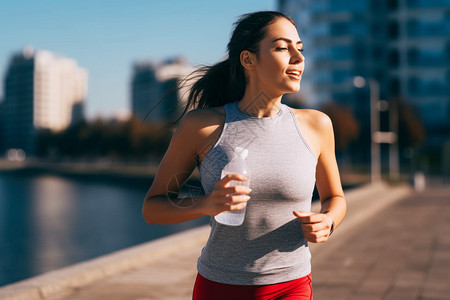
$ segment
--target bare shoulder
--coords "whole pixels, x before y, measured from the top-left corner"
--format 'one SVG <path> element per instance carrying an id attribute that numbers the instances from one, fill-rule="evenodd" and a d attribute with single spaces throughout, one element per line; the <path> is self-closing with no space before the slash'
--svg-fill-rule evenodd
<path id="1" fill-rule="evenodd" d="M 205 108 L 192 110 L 186 114 L 178 128 L 175 135 L 180 145 L 183 145 L 183 148 L 191 148 L 200 163 L 206 155 L 215 144 L 219 138 L 225 122 L 225 111 L 223 107 L 215 107 L 213 108 Z"/>
<path id="2" fill-rule="evenodd" d="M 206 134 L 210 131 L 215 129 L 223 124 L 225 120 L 225 113 L 223 107 L 215 107 L 213 108 L 207 108 L 195 109 L 190 111 L 185 115 L 180 124 L 179 127 L 182 130 L 192 131 L 192 135 L 196 132 L 203 134 Z"/>
<path id="3" fill-rule="evenodd" d="M 308 144 L 317 156 L 315 157 L 320 157 L 323 150 L 329 146 L 334 137 L 331 119 L 324 113 L 317 110 L 311 109 L 293 109 L 296 119 L 300 127 L 303 136 Z"/>
<path id="4" fill-rule="evenodd" d="M 326 132 L 332 130 L 332 122 L 328 115 L 320 111 L 312 109 L 293 109 L 296 118 L 300 123 L 304 124 L 312 129 L 312 130 L 322 132 L 320 133 Z"/>

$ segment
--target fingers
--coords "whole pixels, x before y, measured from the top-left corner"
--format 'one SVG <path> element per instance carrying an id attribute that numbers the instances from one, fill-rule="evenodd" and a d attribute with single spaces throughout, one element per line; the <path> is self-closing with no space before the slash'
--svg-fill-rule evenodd
<path id="1" fill-rule="evenodd" d="M 302 223 L 302 228 L 306 229 L 308 231 L 313 232 L 317 232 L 323 230 L 327 230 L 325 229 L 329 228 L 328 224 L 324 222 L 320 222 L 318 223 Z"/>
<path id="2" fill-rule="evenodd" d="M 247 179 L 244 175 L 238 174 L 228 174 L 215 184 L 213 191 L 209 194 L 204 202 L 204 206 L 207 211 L 207 214 L 213 216 L 221 212 L 226 211 L 240 210 L 246 207 L 246 203 L 250 198 L 249 193 L 250 195 L 251 189 L 246 184 Z"/>
<path id="3" fill-rule="evenodd" d="M 317 223 L 322 221 L 322 219 L 319 215 L 321 214 L 311 213 L 313 212 L 297 211 L 293 211 L 293 214 L 299 219 L 302 224 L 309 223 Z"/>
<path id="4" fill-rule="evenodd" d="M 237 186 L 223 187 L 216 187 L 215 191 L 214 191 L 216 195 L 223 199 L 226 202 L 242 202 L 247 201 L 251 198 L 248 195 L 250 194 L 251 190 L 248 186 L 242 185 L 235 185 Z"/>
<path id="5" fill-rule="evenodd" d="M 331 224 L 330 217 L 324 214 L 318 214 L 310 212 L 298 211 L 294 211 L 293 214 L 299 219 L 305 240 L 309 242 L 317 243 L 321 243 L 327 241 L 330 234 Z"/>
<path id="6" fill-rule="evenodd" d="M 234 174 L 228 174 L 225 176 L 219 181 L 218 180 L 218 184 L 222 184 L 220 185 L 226 186 L 229 182 L 234 181 L 247 181 L 248 179 L 247 177 L 241 174 L 237 174 L 238 173 Z"/>
<path id="7" fill-rule="evenodd" d="M 224 194 L 250 194 L 251 190 L 248 186 L 242 185 L 234 185 L 236 186 L 225 187 L 221 189 Z"/>
<path id="8" fill-rule="evenodd" d="M 216 203 L 219 204 L 226 204 L 230 205 L 243 202 L 247 202 L 250 198 L 250 196 L 246 194 L 240 193 L 242 194 L 219 194 L 221 195 L 216 194 L 214 197 Z"/>
<path id="9" fill-rule="evenodd" d="M 227 203 L 228 206 L 229 204 L 229 210 L 231 211 L 244 209 L 246 207 L 248 199 L 245 201 L 243 201 L 231 203 Z"/>
<path id="10" fill-rule="evenodd" d="M 248 196 L 252 190 L 244 182 L 248 179 L 246 177 L 240 174 L 227 174 L 224 178 L 217 183 L 214 190 L 217 195 L 221 197 L 224 202 L 227 203 L 233 204 L 237 202 L 246 202 L 251 198 Z M 233 185 L 229 185 L 230 182 L 233 182 Z"/>
<path id="11" fill-rule="evenodd" d="M 293 213 L 296 217 L 300 219 L 300 221 L 305 221 L 310 222 L 310 218 L 307 218 L 314 214 L 315 213 L 310 212 L 300 211 L 293 211 Z"/>
<path id="12" fill-rule="evenodd" d="M 250 196 L 249 196 L 245 194 L 230 194 L 215 198 L 214 207 L 215 212 L 214 215 L 223 211 L 231 211 L 240 210 L 246 207 L 247 201 L 250 200 Z"/>
<path id="13" fill-rule="evenodd" d="M 309 242 L 314 243 L 322 243 L 327 241 L 329 236 L 329 232 L 325 230 L 324 231 L 318 232 L 313 232 L 315 233 L 309 232 L 311 233 L 305 233 L 304 231 L 304 239 Z"/>

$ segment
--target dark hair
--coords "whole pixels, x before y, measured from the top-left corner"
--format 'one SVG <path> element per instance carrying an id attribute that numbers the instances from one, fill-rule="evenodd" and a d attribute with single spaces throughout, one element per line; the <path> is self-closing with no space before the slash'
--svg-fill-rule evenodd
<path id="1" fill-rule="evenodd" d="M 227 103 L 235 101 L 242 98 L 245 92 L 246 82 L 245 73 L 240 61 L 240 55 L 242 51 L 247 50 L 258 55 L 260 41 L 265 37 L 266 31 L 266 26 L 271 24 L 278 18 L 284 18 L 288 20 L 295 26 L 295 22 L 289 17 L 279 12 L 273 11 L 261 11 L 242 15 L 234 24 L 234 29 L 229 42 L 227 46 L 228 58 L 212 66 L 205 66 L 195 71 L 189 78 L 194 80 L 200 78 L 192 85 L 185 108 L 181 116 L 177 121 L 181 119 L 190 108 L 201 108 L 222 106 Z"/>

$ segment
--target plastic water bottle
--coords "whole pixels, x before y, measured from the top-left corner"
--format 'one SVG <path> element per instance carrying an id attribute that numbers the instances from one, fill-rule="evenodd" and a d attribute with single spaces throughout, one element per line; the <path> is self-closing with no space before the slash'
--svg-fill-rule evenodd
<path id="1" fill-rule="evenodd" d="M 226 165 L 222 171 L 221 178 L 222 178 L 228 174 L 241 174 L 247 177 L 248 181 L 230 181 L 227 185 L 227 187 L 239 185 L 243 185 L 250 186 L 250 172 L 246 162 L 246 159 L 248 155 L 248 150 L 241 147 L 236 147 L 234 156 L 232 160 Z M 242 210 L 227 211 L 223 212 L 215 216 L 215 220 L 220 223 L 227 225 L 234 226 L 238 226 L 242 224 L 245 217 L 246 208 L 245 206 Z"/>

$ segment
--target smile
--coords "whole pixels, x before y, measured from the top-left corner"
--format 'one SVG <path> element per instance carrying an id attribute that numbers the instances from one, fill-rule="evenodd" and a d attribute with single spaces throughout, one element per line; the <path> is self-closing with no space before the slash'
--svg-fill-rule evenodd
<path id="1" fill-rule="evenodd" d="M 302 71 L 296 70 L 290 70 L 285 73 L 287 74 L 291 77 L 296 79 L 300 79 L 301 77 Z"/>

